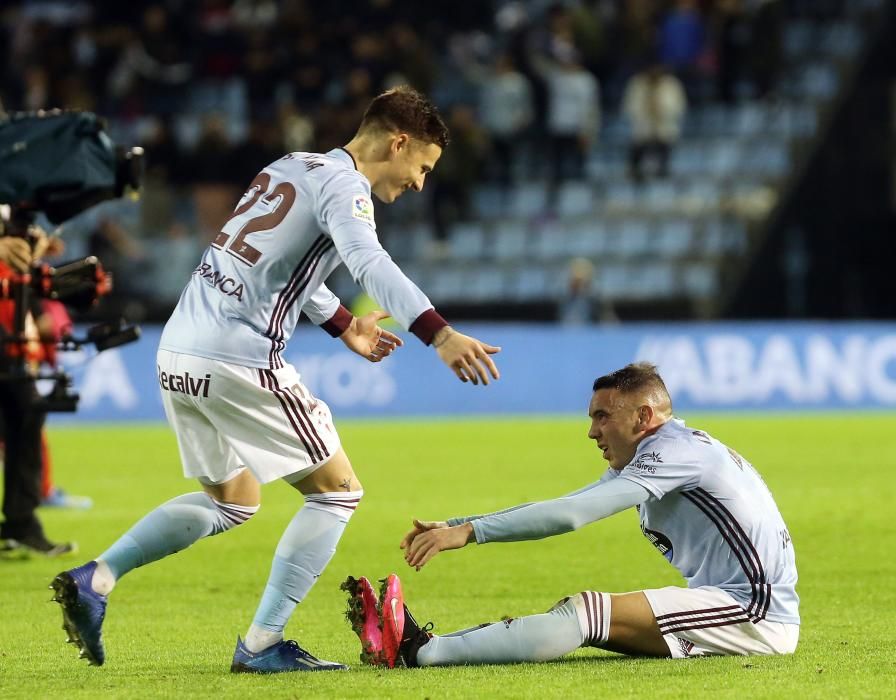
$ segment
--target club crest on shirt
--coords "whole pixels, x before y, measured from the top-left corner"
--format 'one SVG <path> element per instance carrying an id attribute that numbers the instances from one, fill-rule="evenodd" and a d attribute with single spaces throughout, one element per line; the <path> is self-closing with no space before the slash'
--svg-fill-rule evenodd
<path id="1" fill-rule="evenodd" d="M 374 222 L 373 204 L 368 196 L 364 194 L 357 194 L 352 199 L 352 216 L 365 222 L 373 224 Z"/>

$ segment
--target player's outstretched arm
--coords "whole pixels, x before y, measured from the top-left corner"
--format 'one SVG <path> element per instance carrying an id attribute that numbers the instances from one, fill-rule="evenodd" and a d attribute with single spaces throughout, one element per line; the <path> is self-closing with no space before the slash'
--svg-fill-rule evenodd
<path id="1" fill-rule="evenodd" d="M 501 348 L 487 344 L 475 338 L 457 332 L 450 326 L 443 326 L 433 337 L 432 344 L 442 360 L 458 377 L 463 382 L 471 381 L 475 385 L 481 384 L 489 385 L 489 375 L 496 380 L 500 378 L 500 373 L 490 355 L 500 352 Z"/>
<path id="2" fill-rule="evenodd" d="M 360 317 L 354 317 L 349 326 L 339 337 L 349 349 L 371 362 L 378 362 L 387 357 L 398 347 L 404 344 L 401 338 L 379 326 L 378 321 L 391 317 L 386 311 L 376 310 Z"/>
<path id="3" fill-rule="evenodd" d="M 475 540 L 475 535 L 471 524 L 465 523 L 455 526 L 449 526 L 445 521 L 422 521 L 414 519 L 414 527 L 405 537 L 400 545 L 405 551 L 405 559 L 407 563 L 418 571 L 438 553 L 445 550 L 458 549 Z"/>
<path id="4" fill-rule="evenodd" d="M 453 526 L 446 522 L 414 520 L 414 527 L 401 542 L 407 563 L 418 570 L 441 551 L 460 548 L 473 541 L 482 544 L 488 542 L 508 542 L 538 539 L 566 533 L 644 502 L 651 494 L 645 487 L 626 479 L 618 478 L 583 489 L 564 497 L 522 505 L 467 520 L 463 519 Z"/>

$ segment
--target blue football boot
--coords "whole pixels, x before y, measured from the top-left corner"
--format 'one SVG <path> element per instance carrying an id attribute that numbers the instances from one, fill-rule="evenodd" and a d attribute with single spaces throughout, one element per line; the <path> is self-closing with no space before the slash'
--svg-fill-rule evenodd
<path id="1" fill-rule="evenodd" d="M 50 586 L 55 592 L 53 600 L 62 606 L 63 620 L 63 628 L 68 634 L 67 643 L 76 644 L 80 650 L 79 658 L 88 658 L 89 664 L 99 666 L 104 663 L 105 655 L 102 639 L 102 629 L 107 603 L 107 596 L 101 595 L 92 590 L 91 582 L 97 563 L 92 561 L 84 565 L 58 574 L 53 580 Z"/>
<path id="2" fill-rule="evenodd" d="M 261 674 L 298 671 L 323 671 L 348 670 L 347 666 L 337 663 L 318 659 L 308 652 L 300 647 L 296 641 L 290 640 L 283 640 L 257 653 L 253 653 L 248 650 L 239 636 L 231 667 L 231 673 L 257 673 Z"/>

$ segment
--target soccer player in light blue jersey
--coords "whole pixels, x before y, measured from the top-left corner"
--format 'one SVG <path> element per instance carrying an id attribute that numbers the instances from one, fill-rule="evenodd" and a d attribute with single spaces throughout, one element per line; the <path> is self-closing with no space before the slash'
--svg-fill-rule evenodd
<path id="1" fill-rule="evenodd" d="M 365 648 L 362 657 L 373 664 L 421 666 L 552 660 L 585 645 L 624 653 L 679 658 L 710 655 L 786 654 L 795 651 L 799 634 L 797 574 L 791 537 L 771 494 L 760 476 L 744 458 L 717 440 L 673 417 L 670 395 L 654 366 L 640 362 L 596 379 L 589 408 L 590 433 L 610 467 L 599 481 L 561 498 L 517 506 L 487 515 L 463 517 L 440 522 L 416 520 L 401 544 L 408 564 L 419 570 L 441 551 L 461 548 L 469 543 L 505 542 L 538 539 L 568 532 L 635 506 L 643 534 L 684 577 L 688 587 L 671 587 L 620 594 L 586 591 L 563 599 L 548 612 L 436 636 L 419 627 L 404 605 L 400 582 L 394 574 L 387 579 L 381 602 L 380 635 L 370 622 L 377 612 L 364 579 L 347 588 L 354 594 L 349 614 Z"/>
<path id="2" fill-rule="evenodd" d="M 429 346 L 461 381 L 486 384 L 500 376 L 491 356 L 501 349 L 452 330 L 420 289 L 402 273 L 378 241 L 371 194 L 388 204 L 408 190 L 420 191 L 448 142 L 448 132 L 436 109 L 418 92 L 405 87 L 391 90 L 373 99 L 352 142 L 326 153 L 290 153 L 263 169 L 253 180 L 230 219 L 204 253 L 163 332 L 157 357 L 157 374 L 166 415 L 175 432 L 185 476 L 199 480 L 202 490 L 180 496 L 154 509 L 96 559 L 58 575 L 52 584 L 63 610 L 64 628 L 91 664 L 101 665 L 106 658 L 101 634 L 108 594 L 124 574 L 244 523 L 259 509 L 261 485 L 281 478 L 303 494 L 305 502 L 288 525 L 276 549 L 268 582 L 245 640 L 238 638 L 231 671 L 259 673 L 345 669 L 341 664 L 318 659 L 282 634 L 288 619 L 327 565 L 364 491 L 342 447 L 327 404 L 313 396 L 281 354 L 301 313 L 370 362 L 381 362 L 403 342 L 377 324 L 389 315 Z M 383 309 L 355 318 L 323 283 L 340 263 Z"/>

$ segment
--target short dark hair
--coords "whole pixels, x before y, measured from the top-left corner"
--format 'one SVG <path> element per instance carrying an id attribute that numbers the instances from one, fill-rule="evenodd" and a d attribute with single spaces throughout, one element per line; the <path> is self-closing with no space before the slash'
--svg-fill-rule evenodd
<path id="1" fill-rule="evenodd" d="M 448 130 L 437 108 L 423 95 L 406 84 L 388 90 L 372 100 L 365 113 L 358 131 L 373 127 L 393 131 L 403 132 L 414 138 L 427 143 L 434 143 L 445 149 L 449 141 Z"/>
<path id="2" fill-rule="evenodd" d="M 647 362 L 638 362 L 629 364 L 622 368 L 597 378 L 593 384 L 593 392 L 602 389 L 617 389 L 623 394 L 639 392 L 657 392 L 669 401 L 669 394 L 664 382 L 659 374 L 655 365 Z"/>

